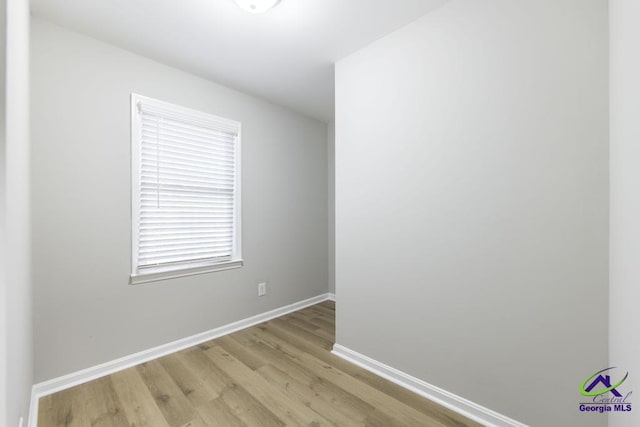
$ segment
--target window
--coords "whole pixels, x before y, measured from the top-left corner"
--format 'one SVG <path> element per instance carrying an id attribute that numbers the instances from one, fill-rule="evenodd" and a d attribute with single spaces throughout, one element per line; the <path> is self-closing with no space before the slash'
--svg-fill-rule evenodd
<path id="1" fill-rule="evenodd" d="M 242 266 L 240 238 L 240 123 L 134 94 L 132 94 L 132 268 L 131 283 L 139 283 Z"/>

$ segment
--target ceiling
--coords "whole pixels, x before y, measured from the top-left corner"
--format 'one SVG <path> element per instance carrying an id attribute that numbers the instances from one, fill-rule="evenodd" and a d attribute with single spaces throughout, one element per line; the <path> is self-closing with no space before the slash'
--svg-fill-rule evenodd
<path id="1" fill-rule="evenodd" d="M 442 5 L 447 0 L 283 0 L 273 9 L 265 14 L 257 15 L 244 12 L 236 6 L 233 0 L 32 0 L 32 14 L 139 54 L 279 104 L 326 122 L 333 119 L 334 89 L 333 62 L 347 55 Z"/>

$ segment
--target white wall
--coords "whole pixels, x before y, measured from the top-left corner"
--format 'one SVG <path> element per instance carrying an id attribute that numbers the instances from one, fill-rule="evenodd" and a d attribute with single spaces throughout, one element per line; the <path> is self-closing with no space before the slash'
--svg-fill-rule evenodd
<path id="1" fill-rule="evenodd" d="M 8 367 L 6 361 L 6 355 L 8 346 L 6 308 L 7 283 L 5 258 L 6 254 L 6 178 L 6 128 L 5 124 L 6 114 L 6 30 L 6 0 L 0 0 L 0 7 L 0 422 L 6 422 L 7 394 L 7 375 Z"/>
<path id="2" fill-rule="evenodd" d="M 327 128 L 326 124 L 59 27 L 34 18 L 32 22 L 32 106 L 33 218 L 36 381 L 41 381 L 113 359 L 327 292 Z M 243 122 L 243 268 L 136 286 L 127 285 L 130 271 L 130 182 L 129 95 L 131 91 Z M 268 296 L 257 298 L 257 282 L 268 281 Z"/>
<path id="3" fill-rule="evenodd" d="M 32 323 L 30 265 L 29 151 L 29 3 L 24 0 L 6 0 L 6 79 L 2 83 L 6 85 L 3 103 L 5 128 L 3 133 L 2 164 L 3 229 L 2 242 L 4 263 L 2 282 L 2 302 L 3 330 L 0 336 L 3 346 L 5 379 L 4 384 L 6 394 L 3 398 L 0 424 L 9 427 L 18 426 L 19 418 L 23 416 L 26 421 L 33 377 Z"/>
<path id="4" fill-rule="evenodd" d="M 329 234 L 328 243 L 328 287 L 330 293 L 335 293 L 335 124 L 332 120 L 328 125 L 328 230 Z"/>
<path id="5" fill-rule="evenodd" d="M 640 3 L 636 0 L 610 0 L 610 134 L 611 152 L 610 165 L 611 171 L 610 184 L 611 200 L 610 223 L 610 365 L 618 367 L 619 371 L 629 371 L 629 377 L 621 391 L 634 391 L 636 395 L 632 402 L 639 405 L 637 394 L 640 390 L 640 341 L 637 336 L 640 326 L 640 312 L 637 305 L 640 300 L 640 288 L 638 280 L 640 276 L 640 161 L 640 57 L 638 53 L 638 43 L 640 39 Z M 631 413 L 610 415 L 610 427 L 640 426 L 640 412 L 636 408 Z"/>
<path id="6" fill-rule="evenodd" d="M 607 2 L 603 0 L 453 0 L 432 13 L 336 63 L 336 239 L 337 343 L 369 356 L 444 389 L 533 426 L 605 426 L 606 417 L 578 413 L 579 385 L 587 375 L 607 366 L 608 300 L 608 177 Z"/>

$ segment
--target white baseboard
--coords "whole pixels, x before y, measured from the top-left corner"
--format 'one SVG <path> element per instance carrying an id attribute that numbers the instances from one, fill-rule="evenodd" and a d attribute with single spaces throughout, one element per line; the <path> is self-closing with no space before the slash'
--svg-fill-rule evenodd
<path id="1" fill-rule="evenodd" d="M 28 427 L 37 427 L 38 422 L 38 418 L 39 400 L 40 396 L 36 395 L 35 384 L 32 388 L 30 403 L 28 418 L 28 422 L 27 423 Z"/>
<path id="2" fill-rule="evenodd" d="M 335 303 L 336 299 L 336 294 L 334 293 L 330 293 L 326 294 L 328 295 L 328 300 L 334 301 Z"/>
<path id="3" fill-rule="evenodd" d="M 333 354 L 346 360 L 419 395 L 435 402 L 451 410 L 486 426 L 493 427 L 527 427 L 526 425 L 466 399 L 435 386 L 352 350 L 336 343 L 332 349 Z"/>
<path id="4" fill-rule="evenodd" d="M 191 336 L 130 355 L 63 376 L 39 383 L 34 385 L 32 389 L 31 404 L 29 414 L 29 427 L 37 427 L 38 402 L 40 398 L 93 380 L 137 365 L 202 343 L 255 325 L 316 304 L 331 299 L 331 295 L 327 293 L 288 305 Z"/>

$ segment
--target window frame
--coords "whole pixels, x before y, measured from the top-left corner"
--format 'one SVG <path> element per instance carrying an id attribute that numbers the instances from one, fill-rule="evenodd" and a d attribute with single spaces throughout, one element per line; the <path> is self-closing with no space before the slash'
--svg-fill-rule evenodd
<path id="1" fill-rule="evenodd" d="M 243 266 L 242 252 L 241 167 L 241 154 L 242 126 L 240 122 L 137 94 L 131 93 L 130 101 L 131 115 L 130 137 L 131 145 L 131 204 L 130 208 L 131 222 L 131 265 L 130 284 L 136 284 L 239 268 Z M 138 241 L 140 211 L 139 207 L 141 188 L 141 116 L 139 108 L 139 103 L 174 113 L 178 116 L 184 116 L 210 124 L 216 124 L 225 129 L 232 128 L 237 134 L 234 163 L 235 168 L 234 181 L 234 210 L 232 248 L 231 259 L 219 262 L 213 262 L 209 260 L 171 266 L 146 267 L 141 272 L 138 266 Z"/>

